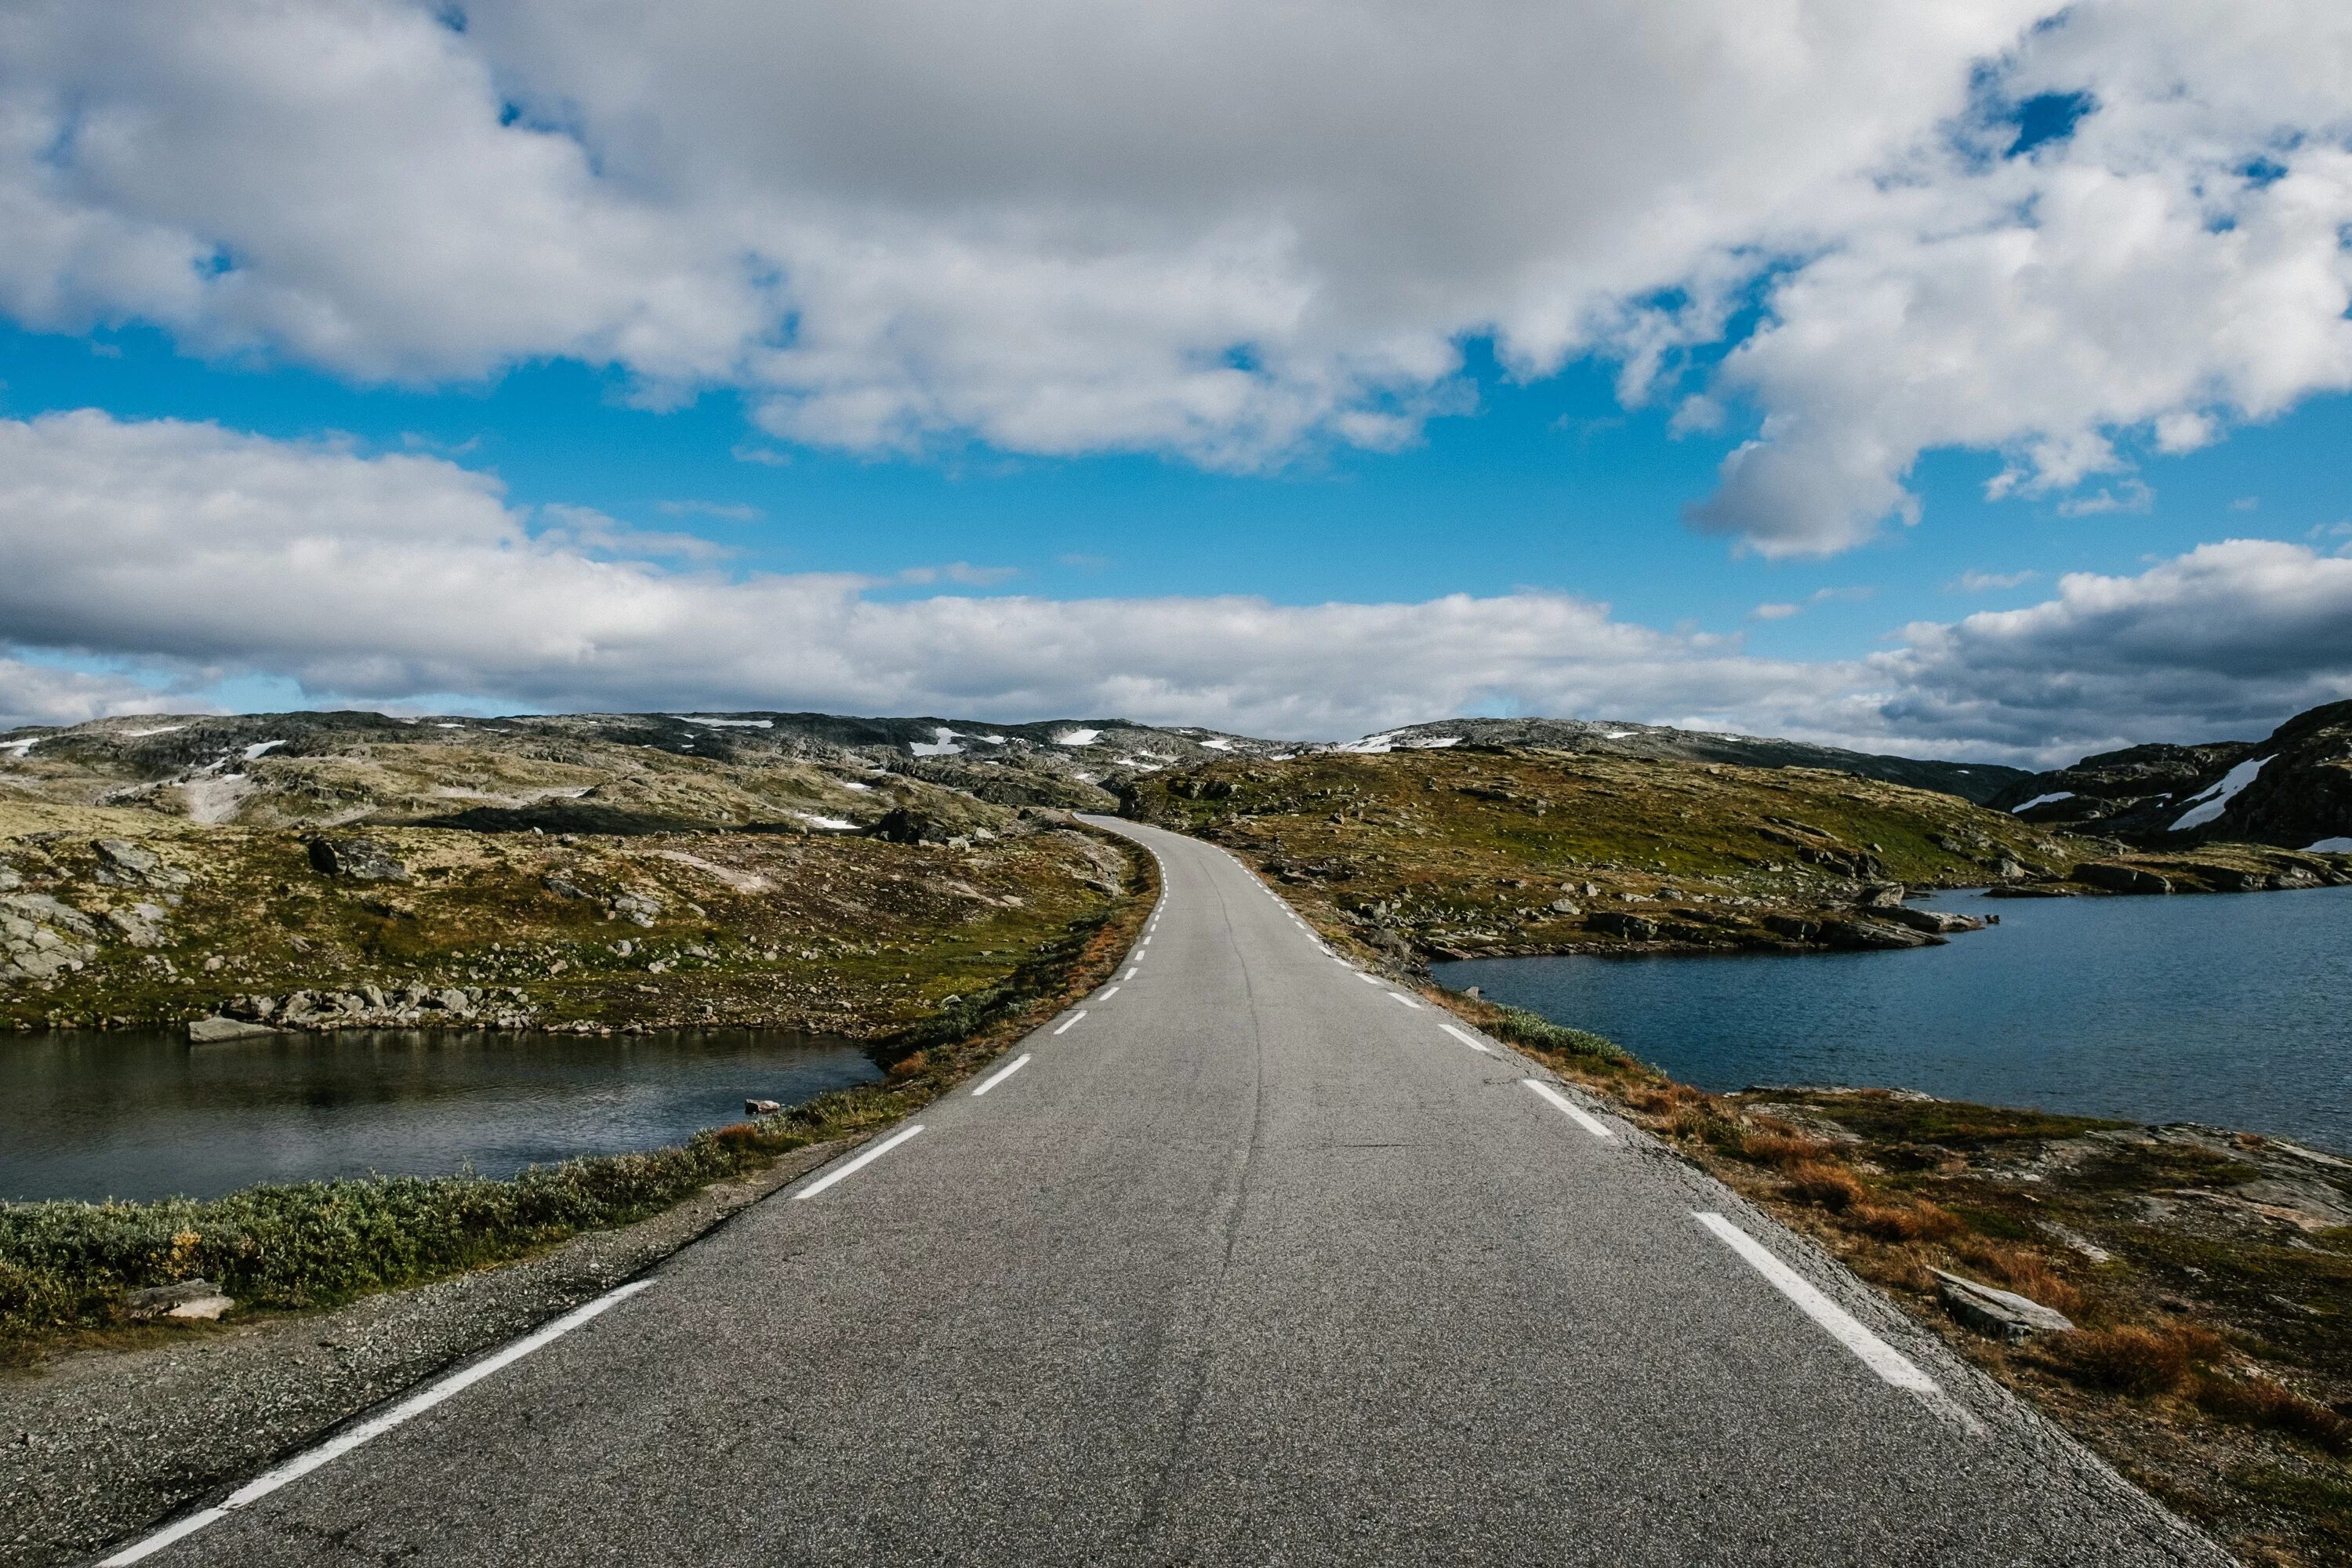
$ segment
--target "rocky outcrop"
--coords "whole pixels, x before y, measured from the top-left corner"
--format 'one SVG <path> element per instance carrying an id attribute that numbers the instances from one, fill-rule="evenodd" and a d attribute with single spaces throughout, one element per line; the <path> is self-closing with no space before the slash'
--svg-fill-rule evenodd
<path id="1" fill-rule="evenodd" d="M 240 1018 L 215 1015 L 192 1021 L 187 1027 L 187 1037 L 192 1044 L 217 1043 L 274 1035 L 279 1032 L 265 1024 Z"/>
<path id="2" fill-rule="evenodd" d="M 2299 849 L 2334 840 L 2352 840 L 2352 701 L 2315 708 L 2288 721 L 2264 740 L 2145 745 L 2097 755 L 2010 784 L 1990 804 L 2041 825 L 2096 833 L 2146 847 L 2172 848 L 2216 841 L 2252 842 Z"/>
<path id="3" fill-rule="evenodd" d="M 382 881 L 405 883 L 413 880 L 411 872 L 377 840 L 355 837 L 342 838 L 319 838 L 310 841 L 307 853 L 313 868 L 324 874 L 357 881 Z"/>
<path id="4" fill-rule="evenodd" d="M 2126 865 L 2099 862 L 2076 864 L 2068 874 L 2070 879 L 2113 892 L 2131 894 L 2169 894 L 2173 889 L 2170 880 L 2158 873 Z"/>
<path id="5" fill-rule="evenodd" d="M 90 845 L 100 862 L 96 879 L 101 885 L 133 888 L 175 889 L 187 886 L 189 875 L 167 865 L 156 852 L 122 838 L 100 838 Z"/>
<path id="6" fill-rule="evenodd" d="M 2011 1342 L 2020 1342 L 2039 1332 L 2071 1332 L 2075 1325 L 2062 1313 L 2025 1296 L 1930 1267 L 1928 1272 L 1938 1281 L 1938 1297 L 1954 1318 L 1978 1332 Z"/>
<path id="7" fill-rule="evenodd" d="M 339 991 L 299 990 L 283 997 L 241 994 L 222 1005 L 218 1016 L 190 1025 L 191 1038 L 226 1039 L 284 1030 L 327 1031 L 352 1028 L 442 1026 L 457 1022 L 506 1027 L 531 1022 L 524 991 L 518 988 L 429 987 L 414 984 L 393 990 L 372 984 Z"/>
<path id="8" fill-rule="evenodd" d="M 98 926 L 87 914 L 46 894 L 10 893 L 0 896 L 0 980 L 41 982 L 80 969 L 98 955 Z"/>

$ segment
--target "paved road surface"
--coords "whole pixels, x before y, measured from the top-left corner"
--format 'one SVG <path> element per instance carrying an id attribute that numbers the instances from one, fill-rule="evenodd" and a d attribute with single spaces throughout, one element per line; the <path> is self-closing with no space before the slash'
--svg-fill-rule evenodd
<path id="1" fill-rule="evenodd" d="M 2217 1563 L 2218 1555 L 1793 1239 L 1570 1090 L 1530 1089 L 1542 1070 L 1329 956 L 1276 899 L 1221 850 L 1177 836 L 1109 822 L 1160 856 L 1167 893 L 1150 936 L 1114 984 L 1049 1026 L 901 1133 L 816 1173 L 665 1264 L 646 1283 L 288 1482 L 272 1476 L 144 1562 L 186 1563 Z"/>

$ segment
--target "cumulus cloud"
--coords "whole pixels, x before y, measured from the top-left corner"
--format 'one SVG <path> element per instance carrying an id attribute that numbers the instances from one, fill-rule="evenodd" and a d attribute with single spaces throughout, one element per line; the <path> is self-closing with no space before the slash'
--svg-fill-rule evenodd
<path id="1" fill-rule="evenodd" d="M 544 355 L 625 367 L 648 400 L 738 386 L 770 437 L 877 452 L 971 439 L 1024 453 L 1154 450 L 1246 468 L 1327 441 L 1389 447 L 1463 399 L 1460 343 L 1488 335 L 1514 372 L 1536 376 L 1592 352 L 1616 358 L 1626 399 L 1675 398 L 1680 432 L 1753 425 L 1693 520 L 1769 554 L 1824 553 L 1919 514 L 1906 475 L 1924 449 L 1976 447 L 2007 458 L 1999 494 L 2058 495 L 2148 453 L 2187 450 L 2352 377 L 2344 225 L 2352 219 L 2351 14 L 2333 0 L 2278 0 L 2250 14 L 2194 0 L 1797 0 L 1409 7 L 1197 0 L 1113 8 L 1071 1 L 822 0 L 817 4 L 367 0 L 25 0 L 0 19 L 0 310 L 43 327 L 145 319 L 208 351 L 289 355 L 360 377 L 468 378 Z M 2088 106 L 2062 134 L 2017 150 L 2014 108 L 2061 97 Z M 1713 373 L 1690 368 L 1747 321 L 1763 317 Z"/>
<path id="2" fill-rule="evenodd" d="M 2303 544 L 2244 539 L 2207 545 L 2131 576 L 2070 574 L 2042 605 L 1904 627 L 1900 647 L 1857 660 L 1772 660 L 1747 654 L 1737 637 L 1647 628 L 1574 595 L 1532 592 L 1408 603 L 1283 605 L 1244 596 L 1048 599 L 1028 595 L 903 596 L 905 583 L 841 574 L 739 574 L 655 555 L 639 536 L 585 509 L 516 507 L 492 477 L 438 457 L 272 440 L 204 423 L 121 420 L 89 411 L 0 423 L 0 640 L 26 657 L 0 660 L 0 716 L 47 722 L 189 706 L 184 693 L 227 678 L 291 680 L 314 700 L 396 705 L 457 693 L 485 705 L 567 710 L 782 708 L 1021 719 L 1112 715 L 1303 739 L 1343 738 L 1404 722 L 1486 710 L 1620 718 L 1780 734 L 1907 753 L 2045 763 L 2128 742 L 2256 732 L 2302 707 L 2352 695 L 2352 561 Z M 60 652 L 137 673 L 91 676 L 58 667 Z M 982 586 L 995 574 L 958 563 L 937 578 Z M 1808 603 L 1864 596 L 1856 586 L 1819 589 Z"/>

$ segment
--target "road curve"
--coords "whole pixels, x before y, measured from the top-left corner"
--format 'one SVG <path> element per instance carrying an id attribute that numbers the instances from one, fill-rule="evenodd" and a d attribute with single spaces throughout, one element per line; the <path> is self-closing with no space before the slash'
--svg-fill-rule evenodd
<path id="1" fill-rule="evenodd" d="M 1529 1062 L 1330 955 L 1258 879 L 1213 846 L 1107 820 L 1159 855 L 1167 889 L 1150 932 L 1115 980 L 908 1124 L 782 1191 L 617 1294 L 404 1403 L 111 1559 L 155 1563 L 2216 1563 L 2228 1561 L 1794 1237 Z"/>

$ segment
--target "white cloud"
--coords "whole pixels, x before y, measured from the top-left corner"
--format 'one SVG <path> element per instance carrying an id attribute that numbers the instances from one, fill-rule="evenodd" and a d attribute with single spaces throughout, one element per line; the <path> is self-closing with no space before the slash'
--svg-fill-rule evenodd
<path id="1" fill-rule="evenodd" d="M 1769 602 L 1757 605 L 1749 613 L 1752 618 L 1767 621 L 1777 621 L 1794 617 L 1801 614 L 1803 606 L 1798 604 L 1790 602 Z"/>
<path id="2" fill-rule="evenodd" d="M 121 421 L 88 411 L 0 424 L 0 637 L 18 650 L 79 655 L 140 676 L 87 676 L 24 658 L 0 660 L 0 716 L 51 721 L 185 707 L 212 682 L 274 679 L 319 701 L 659 711 L 770 708 L 961 714 L 985 721 L 1106 714 L 1282 737 L 1336 738 L 1479 710 L 1618 718 L 1780 734 L 1908 753 L 2048 762 L 2131 741 L 2256 732 L 2304 706 L 2352 695 L 2352 562 L 2302 544 L 2242 540 L 2210 544 L 2128 577 L 2072 574 L 2039 605 L 1904 627 L 1902 647 L 1859 660 L 1810 662 L 1754 658 L 1733 637 L 1658 630 L 1613 618 L 1606 605 L 1557 592 L 1293 607 L 1248 597 L 875 596 L 894 584 L 842 574 L 724 574 L 627 553 L 632 535 L 509 505 L 494 479 L 438 458 L 269 440 L 197 423 Z M 1819 589 L 1807 602 L 1857 598 L 1860 586 Z M 940 576 L 985 583 L 988 571 L 958 565 Z"/>
<path id="3" fill-rule="evenodd" d="M 2012 589 L 2037 578 L 2040 574 L 2030 569 L 2003 574 L 1989 573 L 1971 569 L 1965 572 L 1948 586 L 1956 591 L 1967 593 L 1979 593 Z"/>
<path id="4" fill-rule="evenodd" d="M 971 438 L 1024 453 L 1148 449 L 1246 467 L 1324 441 L 1393 447 L 1433 411 L 1462 407 L 1458 343 L 1489 332 L 1515 371 L 1539 375 L 1588 351 L 1618 356 L 1627 398 L 1672 397 L 1689 433 L 1743 405 L 1762 418 L 1695 519 L 1769 554 L 1823 553 L 1918 514 L 1905 479 L 1918 452 L 1955 445 L 2003 454 L 2002 493 L 2052 494 L 2124 466 L 2123 447 L 2183 451 L 2352 378 L 2344 225 L 2352 216 L 2345 80 L 2352 78 L 2352 14 L 2335 0 L 2275 0 L 2251 16 L 2200 0 L 1797 0 L 1409 7 L 1174 0 L 1142 8 L 1025 0 L 978 8 L 929 0 L 631 5 L 476 0 L 459 30 L 421 0 L 25 1 L 0 16 L 0 310 L 45 328 L 152 320 L 208 352 L 282 354 L 363 377 L 463 379 L 546 355 L 624 366 L 655 401 L 712 384 L 743 388 L 761 427 L 779 438 L 881 451 Z M 2079 90 L 2096 100 L 2070 137 L 2008 158 L 2001 102 Z M 1767 321 L 1714 373 L 1689 370 L 1693 352 L 1722 341 L 1761 279 Z"/>

